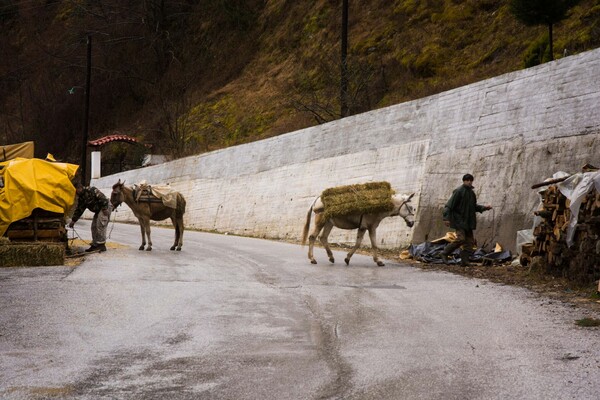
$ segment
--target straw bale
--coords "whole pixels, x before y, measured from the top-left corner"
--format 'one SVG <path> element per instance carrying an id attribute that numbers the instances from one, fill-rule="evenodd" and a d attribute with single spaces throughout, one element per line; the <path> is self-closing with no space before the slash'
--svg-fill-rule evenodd
<path id="1" fill-rule="evenodd" d="M 49 242 L 13 242 L 2 240 L 0 243 L 0 267 L 38 266 L 44 266 L 63 265 L 65 258 L 65 246 L 63 243 Z"/>
<path id="2" fill-rule="evenodd" d="M 327 218 L 345 216 L 353 214 L 368 214 L 391 211 L 394 207 L 392 200 L 393 191 L 389 182 L 381 181 L 383 182 L 373 182 L 362 184 L 347 185 L 326 189 L 321 195 L 321 199 L 324 205 L 324 216 Z"/>

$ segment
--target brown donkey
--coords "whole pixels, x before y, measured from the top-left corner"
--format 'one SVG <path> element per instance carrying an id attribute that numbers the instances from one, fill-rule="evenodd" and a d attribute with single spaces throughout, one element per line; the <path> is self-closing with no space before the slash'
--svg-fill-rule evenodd
<path id="1" fill-rule="evenodd" d="M 157 198 L 146 200 L 146 198 L 140 198 L 136 201 L 133 189 L 124 185 L 120 180 L 113 186 L 110 200 L 113 208 L 118 207 L 123 202 L 127 204 L 139 221 L 142 235 L 142 244 L 138 250 L 152 251 L 150 220 L 161 221 L 170 218 L 175 229 L 175 240 L 173 246 L 169 249 L 180 251 L 183 243 L 183 235 L 184 231 L 183 216 L 185 212 L 186 202 L 184 198 L 180 193 L 176 192 L 176 208 L 172 208 L 165 206 L 161 200 Z M 146 243 L 146 236 L 148 245 L 145 249 Z"/>

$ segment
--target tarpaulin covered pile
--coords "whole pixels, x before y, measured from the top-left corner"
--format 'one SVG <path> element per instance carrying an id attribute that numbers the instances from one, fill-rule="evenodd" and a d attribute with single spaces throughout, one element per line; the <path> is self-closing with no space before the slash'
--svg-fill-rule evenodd
<path id="1" fill-rule="evenodd" d="M 34 158 L 34 142 L 30 141 L 16 144 L 6 145 L 0 146 L 0 162 L 2 162 L 17 158 Z"/>
<path id="2" fill-rule="evenodd" d="M 27 217 L 31 214 L 34 209 L 39 208 L 51 212 L 64 214 L 69 211 L 75 201 L 75 188 L 71 182 L 79 166 L 73 164 L 52 162 L 39 159 L 16 158 L 12 160 L 0 163 L 0 212 L 0 236 L 4 235 L 8 227 L 11 223 Z"/>
<path id="3" fill-rule="evenodd" d="M 443 262 L 440 255 L 447 244 L 456 239 L 455 232 L 449 232 L 443 237 L 430 242 L 426 242 L 416 245 L 412 243 L 403 258 L 412 258 L 418 261 L 430 264 L 439 264 Z M 476 249 L 470 256 L 469 261 L 476 262 L 480 262 L 486 265 L 490 265 L 512 261 L 511 251 L 503 250 L 500 245 L 496 245 L 495 250 L 490 252 L 480 248 Z M 461 263 L 460 255 L 460 249 L 456 249 L 450 258 L 448 263 L 455 264 Z"/>

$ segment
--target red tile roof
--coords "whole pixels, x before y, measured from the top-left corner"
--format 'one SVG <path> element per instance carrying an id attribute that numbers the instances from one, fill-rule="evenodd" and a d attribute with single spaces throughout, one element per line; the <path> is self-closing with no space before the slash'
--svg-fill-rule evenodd
<path id="1" fill-rule="evenodd" d="M 94 140 L 88 141 L 88 145 L 91 146 L 96 147 L 104 145 L 108 143 L 117 141 L 124 142 L 132 144 L 141 144 L 136 138 L 127 135 L 119 134 L 115 134 L 107 136 Z M 147 147 L 151 147 L 151 145 L 143 144 Z"/>

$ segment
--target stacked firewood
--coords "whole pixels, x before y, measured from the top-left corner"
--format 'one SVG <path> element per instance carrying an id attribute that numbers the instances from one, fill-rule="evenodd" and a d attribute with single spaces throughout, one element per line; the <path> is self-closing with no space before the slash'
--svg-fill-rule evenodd
<path id="1" fill-rule="evenodd" d="M 530 265 L 535 256 L 544 265 L 545 272 L 558 276 L 565 277 L 574 282 L 585 285 L 592 283 L 600 277 L 600 194 L 594 189 L 584 196 L 579 212 L 572 245 L 568 247 L 566 243 L 567 232 L 571 217 L 570 202 L 559 190 L 557 186 L 551 185 L 541 192 L 542 202 L 540 209 L 533 214 L 541 218 L 541 222 L 533 230 L 534 242 L 523 245 L 520 261 L 522 265 Z"/>
<path id="2" fill-rule="evenodd" d="M 50 212 L 37 208 L 27 217 L 11 223 L 8 228 L 5 235 L 13 242 L 29 242 L 33 241 L 56 242 L 60 242 L 67 243 L 67 232 L 65 226 L 65 218 L 64 214 Z"/>

